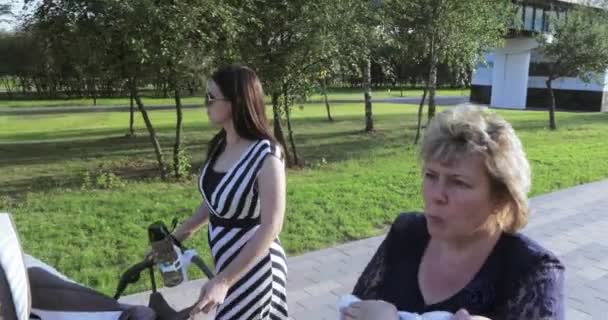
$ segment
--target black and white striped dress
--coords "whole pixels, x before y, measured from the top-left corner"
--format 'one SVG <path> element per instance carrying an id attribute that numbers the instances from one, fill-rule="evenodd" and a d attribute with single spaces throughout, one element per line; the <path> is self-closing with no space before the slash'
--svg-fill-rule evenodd
<path id="1" fill-rule="evenodd" d="M 212 168 L 218 152 L 212 155 L 203 168 L 199 183 L 199 188 L 206 203 L 210 210 L 210 217 L 208 239 L 214 260 L 216 272 L 220 272 L 229 265 L 248 241 L 253 237 L 260 224 L 260 203 L 258 194 L 257 177 L 266 156 L 275 156 L 282 159 L 280 149 L 266 140 L 260 140 L 248 147 L 239 160 L 225 173 L 217 172 Z M 216 310 L 216 320 L 237 320 L 245 319 L 268 320 L 288 320 L 286 296 L 286 285 L 287 271 L 285 254 L 278 239 L 275 238 L 267 254 L 256 258 L 255 262 L 228 291 L 225 301 Z"/>

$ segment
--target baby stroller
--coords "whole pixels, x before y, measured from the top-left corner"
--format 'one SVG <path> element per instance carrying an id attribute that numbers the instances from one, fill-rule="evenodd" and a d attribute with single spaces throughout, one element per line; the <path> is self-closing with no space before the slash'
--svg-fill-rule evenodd
<path id="1" fill-rule="evenodd" d="M 166 301 L 160 292 L 158 292 L 154 273 L 155 262 L 150 259 L 144 259 L 144 260 L 130 267 L 121 277 L 115 294 L 113 299 L 118 300 L 128 285 L 139 281 L 142 272 L 147 270 L 149 275 L 152 291 L 149 298 L 148 307 L 154 310 L 157 316 L 157 320 L 185 320 L 189 318 L 190 311 L 194 306 L 178 311 L 174 310 Z M 149 233 L 155 230 L 167 234 L 170 238 L 172 242 L 179 250 L 181 268 L 184 272 L 184 277 L 186 281 L 187 279 L 185 272 L 188 266 L 192 263 L 202 271 L 209 280 L 213 277 L 213 273 L 204 262 L 196 253 L 196 251 L 186 248 L 166 230 L 165 225 L 161 222 L 156 222 L 148 227 Z M 175 228 L 176 222 L 174 219 L 173 228 Z"/>
<path id="2" fill-rule="evenodd" d="M 154 280 L 154 266 L 152 261 L 142 261 L 129 268 L 122 276 L 114 299 L 94 290 L 76 283 L 60 273 L 52 267 L 34 258 L 23 253 L 21 247 L 17 231 L 8 213 L 0 213 L 0 319 L 9 319 L 26 320 L 30 319 L 47 320 L 172 320 L 187 319 L 192 307 L 179 311 L 173 310 L 157 290 Z M 149 307 L 137 305 L 129 305 L 120 303 L 116 300 L 124 291 L 127 285 L 137 281 L 141 272 L 147 269 L 150 274 L 153 292 L 149 299 Z M 191 261 L 200 268 L 207 277 L 213 277 L 211 272 L 194 251 L 187 250 L 181 246 L 182 250 L 191 256 Z"/>

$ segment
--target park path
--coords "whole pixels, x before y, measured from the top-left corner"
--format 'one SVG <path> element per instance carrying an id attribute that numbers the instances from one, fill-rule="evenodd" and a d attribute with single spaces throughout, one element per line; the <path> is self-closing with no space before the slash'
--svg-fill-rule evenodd
<path id="1" fill-rule="evenodd" d="M 532 212 L 530 222 L 523 232 L 557 254 L 566 266 L 566 320 L 604 320 L 608 318 L 608 179 L 597 182 L 582 185 L 531 198 Z M 288 299 L 291 318 L 295 320 L 338 320 L 336 305 L 338 297 L 351 292 L 356 280 L 382 240 L 384 235 L 348 243 L 288 258 L 289 277 L 288 282 Z M 182 308 L 193 303 L 204 280 L 196 280 L 165 291 L 164 295 L 175 307 Z M 124 302 L 147 304 L 147 292 L 123 298 Z M 203 315 L 198 319 L 207 319 Z"/>

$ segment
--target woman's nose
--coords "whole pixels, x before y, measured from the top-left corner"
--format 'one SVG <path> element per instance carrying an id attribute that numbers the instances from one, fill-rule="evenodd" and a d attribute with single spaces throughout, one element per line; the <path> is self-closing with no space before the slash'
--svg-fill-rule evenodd
<path id="1" fill-rule="evenodd" d="M 445 182 L 441 179 L 437 179 L 433 185 L 431 192 L 431 200 L 435 203 L 439 204 L 443 204 L 447 202 L 447 193 L 446 186 Z"/>

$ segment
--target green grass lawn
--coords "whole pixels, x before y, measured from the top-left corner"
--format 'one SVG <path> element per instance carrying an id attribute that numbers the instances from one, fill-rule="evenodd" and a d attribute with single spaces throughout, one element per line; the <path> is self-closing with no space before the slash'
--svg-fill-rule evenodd
<path id="1" fill-rule="evenodd" d="M 0 116 L 0 211 L 8 210 L 13 213 L 26 251 L 48 262 L 78 281 L 107 293 L 115 289 L 120 272 L 140 259 L 147 246 L 145 229 L 149 223 L 161 219 L 168 223 L 173 217 L 186 218 L 201 200 L 194 178 L 179 182 L 162 182 L 155 178 L 154 159 L 148 138 L 139 116 L 136 123 L 137 138 L 125 138 L 129 113 L 109 112 L 26 116 Z M 359 104 L 334 105 L 332 110 L 336 121 L 332 124 L 325 120 L 325 107 L 320 104 L 308 104 L 293 110 L 293 123 L 298 150 L 308 163 L 304 168 L 288 172 L 288 198 L 286 219 L 281 238 L 289 254 L 295 254 L 381 233 L 399 212 L 421 209 L 419 165 L 412 141 L 414 134 L 416 105 L 374 104 L 376 133 L 363 134 L 363 106 Z M 608 177 L 608 113 L 557 113 L 559 130 L 553 133 L 547 130 L 547 112 L 498 111 L 512 123 L 523 141 L 533 169 L 533 195 Z M 189 109 L 184 114 L 185 144 L 196 172 L 202 161 L 206 142 L 214 132 L 200 109 Z M 152 111 L 151 115 L 168 160 L 173 136 L 175 115 L 173 111 Z M 122 181 L 110 189 L 82 189 L 84 173 L 89 172 L 93 178 L 98 171 L 114 172 Z M 201 232 L 187 243 L 209 259 L 205 232 Z M 143 281 L 129 292 L 146 289 L 147 281 Z"/>
<path id="2" fill-rule="evenodd" d="M 77 98 L 73 99 L 43 100 L 0 100 L 0 108 L 48 107 L 93 106 L 93 99 L 83 98 Z M 403 93 L 403 97 L 422 97 L 422 90 L 414 89 L 410 89 L 402 91 L 395 89 L 392 90 L 383 88 L 372 91 L 372 97 L 377 99 L 388 98 L 395 98 L 402 97 L 401 93 Z M 363 91 L 360 89 L 332 89 L 328 95 L 329 99 L 337 100 L 356 101 L 363 99 Z M 97 106 L 125 106 L 130 104 L 128 97 L 122 97 L 120 98 L 103 98 L 97 99 Z M 172 105 L 176 102 L 171 98 L 157 98 L 145 97 L 141 99 L 145 105 Z M 437 94 L 447 96 L 469 96 L 469 89 L 439 89 Z M 184 97 L 181 102 L 186 105 L 192 104 L 199 105 L 203 103 L 202 93 L 201 96 Z M 319 101 L 324 98 L 319 94 L 313 94 L 307 99 L 310 101 Z M 267 103 L 270 103 L 270 98 L 266 97 Z"/>

